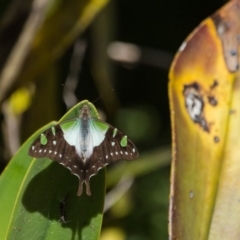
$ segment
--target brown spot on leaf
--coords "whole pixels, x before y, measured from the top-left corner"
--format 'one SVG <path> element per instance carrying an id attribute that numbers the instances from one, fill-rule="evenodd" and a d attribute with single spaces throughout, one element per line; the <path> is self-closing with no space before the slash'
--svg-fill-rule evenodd
<path id="1" fill-rule="evenodd" d="M 240 17 L 240 2 L 238 1 L 232 1 L 223 8 L 212 16 L 212 18 L 216 27 L 216 30 L 221 40 L 223 48 L 224 58 L 226 62 L 226 64 L 230 72 L 234 72 L 238 70 L 239 68 L 239 60 L 238 49 L 239 45 L 240 23 L 239 25 Z"/>
<path id="2" fill-rule="evenodd" d="M 216 106 L 218 103 L 215 97 L 213 96 L 208 96 L 208 101 L 212 106 Z"/>
<path id="3" fill-rule="evenodd" d="M 217 80 L 214 80 L 213 84 L 210 86 L 211 91 L 212 90 L 217 87 L 219 83 L 218 82 Z"/>
<path id="4" fill-rule="evenodd" d="M 234 114 L 236 111 L 237 110 L 231 109 L 229 113 L 232 114 Z"/>
<path id="5" fill-rule="evenodd" d="M 200 85 L 196 82 L 191 83 L 193 84 L 188 85 L 184 85 L 183 96 L 184 94 L 185 100 L 185 105 L 188 113 L 193 122 L 199 124 L 204 131 L 209 132 L 209 127 L 207 122 L 204 116 L 204 102 L 203 97 L 201 94 L 201 90 Z"/>

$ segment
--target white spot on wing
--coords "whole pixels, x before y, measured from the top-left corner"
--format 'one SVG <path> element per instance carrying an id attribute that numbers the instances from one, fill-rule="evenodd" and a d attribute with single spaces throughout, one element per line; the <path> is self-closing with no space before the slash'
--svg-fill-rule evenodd
<path id="1" fill-rule="evenodd" d="M 128 155 L 128 153 L 129 152 L 125 151 L 125 155 Z"/>
<path id="2" fill-rule="evenodd" d="M 54 154 L 56 155 L 57 153 L 55 150 Z"/>
<path id="3" fill-rule="evenodd" d="M 110 155 L 113 156 L 113 153 L 111 151 Z"/>
<path id="4" fill-rule="evenodd" d="M 115 142 L 111 142 L 111 145 L 114 146 L 115 144 Z"/>
<path id="5" fill-rule="evenodd" d="M 40 153 L 43 151 L 40 149 L 39 152 Z"/>
<path id="6" fill-rule="evenodd" d="M 116 155 L 118 155 L 118 152 L 115 152 Z"/>
<path id="7" fill-rule="evenodd" d="M 59 154 L 59 157 L 62 158 L 62 154 Z"/>
<path id="8" fill-rule="evenodd" d="M 52 150 L 49 150 L 49 153 L 52 153 Z"/>
<path id="9" fill-rule="evenodd" d="M 108 159 L 108 155 L 106 155 L 106 159 Z"/>
<path id="10" fill-rule="evenodd" d="M 57 141 L 55 140 L 54 139 L 53 144 L 56 145 Z"/>
<path id="11" fill-rule="evenodd" d="M 135 148 L 133 148 L 132 151 L 133 152 L 135 153 Z"/>
<path id="12" fill-rule="evenodd" d="M 32 146 L 32 150 L 36 149 L 34 148 L 36 147 Z"/>

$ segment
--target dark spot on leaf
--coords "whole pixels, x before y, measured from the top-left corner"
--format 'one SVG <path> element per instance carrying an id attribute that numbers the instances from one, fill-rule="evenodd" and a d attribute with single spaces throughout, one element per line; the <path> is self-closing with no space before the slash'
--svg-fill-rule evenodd
<path id="1" fill-rule="evenodd" d="M 214 137 L 214 142 L 217 143 L 220 141 L 219 137 L 217 136 Z"/>
<path id="2" fill-rule="evenodd" d="M 236 64 L 236 72 L 239 68 L 239 64 Z"/>
<path id="3" fill-rule="evenodd" d="M 209 132 L 209 128 L 207 123 L 205 119 L 206 118 L 199 118 L 199 121 L 196 123 L 199 123 L 203 129 L 204 131 Z"/>
<path id="4" fill-rule="evenodd" d="M 210 86 L 211 91 L 212 90 L 217 87 L 219 83 L 218 82 L 217 80 L 214 80 L 213 84 Z"/>
<path id="5" fill-rule="evenodd" d="M 185 103 L 186 109 L 190 117 L 193 121 L 194 122 L 200 125 L 204 131 L 209 132 L 209 128 L 206 120 L 205 119 L 203 111 L 204 109 L 204 102 L 203 97 L 201 94 L 201 88 L 199 84 L 195 82 L 191 83 L 193 84 L 188 85 L 184 85 L 183 96 L 184 94 L 185 99 Z"/>
<path id="6" fill-rule="evenodd" d="M 237 54 L 237 50 L 231 50 L 230 53 L 232 56 L 236 56 Z"/>
<path id="7" fill-rule="evenodd" d="M 236 111 L 232 109 L 231 109 L 229 113 L 232 114 L 234 114 Z"/>
<path id="8" fill-rule="evenodd" d="M 208 96 L 208 100 L 209 102 L 212 106 L 216 106 L 218 103 L 214 96 Z"/>

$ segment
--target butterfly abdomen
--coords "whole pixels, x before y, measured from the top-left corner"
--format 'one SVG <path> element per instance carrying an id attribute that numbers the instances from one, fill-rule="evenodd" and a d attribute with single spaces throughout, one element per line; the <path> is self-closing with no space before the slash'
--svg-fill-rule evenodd
<path id="1" fill-rule="evenodd" d="M 80 126 L 79 139 L 79 143 L 76 143 L 80 145 L 81 155 L 82 158 L 85 162 L 87 151 L 88 151 L 89 139 L 89 121 L 84 118 L 79 120 L 80 122 Z"/>

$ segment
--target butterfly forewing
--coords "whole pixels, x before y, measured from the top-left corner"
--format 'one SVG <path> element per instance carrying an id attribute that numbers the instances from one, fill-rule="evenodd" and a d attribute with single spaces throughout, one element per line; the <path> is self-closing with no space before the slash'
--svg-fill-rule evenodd
<path id="1" fill-rule="evenodd" d="M 67 168 L 82 181 L 84 177 L 83 176 L 83 171 L 80 171 L 84 168 L 80 158 L 76 151 L 75 147 L 68 144 L 64 137 L 64 135 L 60 125 L 56 125 L 53 127 L 48 129 L 41 134 L 34 142 L 29 149 L 29 155 L 36 158 L 48 158 L 52 160 L 56 161 L 62 165 Z"/>

